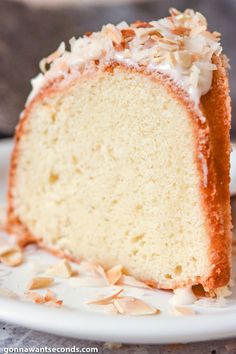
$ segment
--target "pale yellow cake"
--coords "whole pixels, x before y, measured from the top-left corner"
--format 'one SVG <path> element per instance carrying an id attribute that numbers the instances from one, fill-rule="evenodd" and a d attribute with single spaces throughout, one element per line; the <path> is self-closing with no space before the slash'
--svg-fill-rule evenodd
<path id="1" fill-rule="evenodd" d="M 70 50 L 66 50 L 64 43 L 40 64 L 42 72 L 33 82 L 33 90 L 28 100 L 17 128 L 9 180 L 8 231 L 16 233 L 23 242 L 36 242 L 41 246 L 61 256 L 65 256 L 76 261 L 83 259 L 101 264 L 105 269 L 121 263 L 127 273 L 160 288 L 168 289 L 201 283 L 208 292 L 228 284 L 230 273 L 230 250 L 231 234 L 229 184 L 229 153 L 230 104 L 226 69 L 228 60 L 222 55 L 218 32 L 208 32 L 206 19 L 199 13 L 187 10 L 183 13 L 171 8 L 169 17 L 158 21 L 103 26 L 100 32 L 88 33 L 79 39 L 71 38 Z"/>

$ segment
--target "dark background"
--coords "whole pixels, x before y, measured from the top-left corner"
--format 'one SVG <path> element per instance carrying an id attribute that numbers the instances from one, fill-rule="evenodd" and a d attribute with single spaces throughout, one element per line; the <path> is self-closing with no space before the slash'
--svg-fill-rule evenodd
<path id="1" fill-rule="evenodd" d="M 53 8 L 31 8 L 21 3 L 8 0 L 0 0 L 0 138 L 7 137 L 12 135 L 20 113 L 23 108 L 25 100 L 30 90 L 30 79 L 39 72 L 38 63 L 40 59 L 56 49 L 62 40 L 67 41 L 73 36 L 77 37 L 87 31 L 96 31 L 105 23 L 117 23 L 123 20 L 130 22 L 137 20 L 151 20 L 167 16 L 169 7 L 176 7 L 181 10 L 190 7 L 203 13 L 208 19 L 209 27 L 222 33 L 222 42 L 225 53 L 229 56 L 231 64 L 230 77 L 232 104 L 233 108 L 232 115 L 232 137 L 236 137 L 236 122 L 233 117 L 236 110 L 236 22 L 236 0 L 162 0 L 133 3 L 119 5 L 119 0 L 112 3 L 116 5 L 103 6 L 94 6 L 96 5 Z"/>

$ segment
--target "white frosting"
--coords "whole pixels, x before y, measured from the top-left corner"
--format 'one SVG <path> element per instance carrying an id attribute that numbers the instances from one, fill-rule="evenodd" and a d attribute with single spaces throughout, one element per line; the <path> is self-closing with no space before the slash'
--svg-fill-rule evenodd
<path id="1" fill-rule="evenodd" d="M 188 9 L 183 14 L 174 9 L 170 9 L 171 16 L 160 20 L 147 23 L 134 23 L 129 26 L 126 22 L 122 22 L 116 26 L 110 24 L 103 26 L 102 30 L 77 39 L 73 38 L 70 41 L 70 51 L 66 51 L 64 43 L 61 44 L 57 51 L 41 61 L 41 67 L 44 73 L 37 76 L 32 82 L 33 89 L 27 101 L 28 103 L 46 83 L 61 76 L 61 85 L 77 76 L 81 70 L 90 70 L 95 64 L 103 67 L 113 62 L 123 63 L 131 67 L 145 67 L 147 71 L 164 73 L 173 79 L 177 85 L 183 88 L 192 100 L 199 112 L 198 106 L 201 96 L 209 91 L 212 81 L 212 72 L 215 68 L 212 59 L 213 54 L 220 55 L 221 47 L 218 41 L 218 33 L 208 33 L 206 19 L 200 14 Z M 49 71 L 45 71 L 45 65 L 50 65 Z"/>
<path id="2" fill-rule="evenodd" d="M 186 287 L 188 288 L 179 288 L 174 290 L 174 294 L 172 298 L 169 301 L 169 302 L 172 306 L 176 306 L 189 305 L 195 303 L 195 302 L 197 299 L 193 292 L 191 287 Z"/>

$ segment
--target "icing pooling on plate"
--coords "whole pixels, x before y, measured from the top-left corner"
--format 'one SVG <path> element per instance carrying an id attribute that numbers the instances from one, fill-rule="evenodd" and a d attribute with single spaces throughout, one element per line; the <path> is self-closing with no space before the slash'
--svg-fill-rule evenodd
<path id="1" fill-rule="evenodd" d="M 180 86 L 184 89 L 195 104 L 197 109 L 201 96 L 208 92 L 211 86 L 213 69 L 217 69 L 212 62 L 212 55 L 220 55 L 222 49 L 219 42 L 220 35 L 216 32 L 211 33 L 207 29 L 207 22 L 204 16 L 197 12 L 188 9 L 182 13 L 175 9 L 170 9 L 170 16 L 158 21 L 144 22 L 138 22 L 128 25 L 125 21 L 117 25 L 109 24 L 102 27 L 101 31 L 86 34 L 81 38 L 70 40 L 70 51 L 66 51 L 64 41 L 56 51 L 40 62 L 41 72 L 32 82 L 33 89 L 29 97 L 28 102 L 35 96 L 42 87 L 50 81 L 60 77 L 62 78 L 61 84 L 78 75 L 81 70 L 90 70 L 94 64 L 102 67 L 114 62 L 119 62 L 131 67 L 137 67 L 144 66 L 149 72 L 160 72 L 168 75 Z"/>

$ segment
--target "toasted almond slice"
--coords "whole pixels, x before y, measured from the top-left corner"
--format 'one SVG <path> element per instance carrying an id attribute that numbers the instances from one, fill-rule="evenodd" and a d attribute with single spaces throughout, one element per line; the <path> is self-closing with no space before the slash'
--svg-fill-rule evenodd
<path id="1" fill-rule="evenodd" d="M 62 278 L 68 278 L 72 276 L 73 272 L 73 270 L 70 264 L 67 259 L 64 259 L 62 260 L 54 266 L 47 269 L 46 273 L 50 275 Z"/>
<path id="2" fill-rule="evenodd" d="M 108 280 L 109 284 L 112 285 L 116 284 L 118 282 L 122 275 L 122 267 L 123 269 L 122 265 L 118 265 L 116 266 L 115 266 L 107 271 L 106 275 Z"/>
<path id="3" fill-rule="evenodd" d="M 23 261 L 23 255 L 22 251 L 19 246 L 15 245 L 16 246 L 13 246 L 3 252 L 0 257 L 0 261 L 4 264 L 8 266 L 13 267 L 20 265 Z"/>
<path id="4" fill-rule="evenodd" d="M 45 300 L 43 296 L 35 292 L 30 291 L 26 293 L 26 296 L 35 302 L 35 303 L 40 304 L 45 303 Z"/>
<path id="5" fill-rule="evenodd" d="M 96 300 L 91 301 L 86 304 L 106 305 L 109 304 L 121 294 L 124 290 L 122 289 L 113 294 L 107 297 L 106 297 Z"/>
<path id="6" fill-rule="evenodd" d="M 187 316 L 196 315 L 196 313 L 193 309 L 185 307 L 174 307 L 171 312 L 177 316 Z"/>
<path id="7" fill-rule="evenodd" d="M 130 276 L 122 275 L 117 284 L 122 285 L 130 286 L 134 287 L 150 289 L 152 290 L 152 288 L 145 283 L 141 281 L 139 281 L 133 277 Z"/>
<path id="8" fill-rule="evenodd" d="M 30 290 L 42 288 L 44 288 L 50 286 L 54 281 L 55 280 L 51 277 L 34 277 L 30 282 L 27 287 L 29 291 Z"/>
<path id="9" fill-rule="evenodd" d="M 143 301 L 139 299 L 132 297 L 120 297 L 113 300 L 114 305 L 119 313 L 121 314 L 134 315 L 148 315 L 159 314 L 161 310 L 153 308 Z"/>

